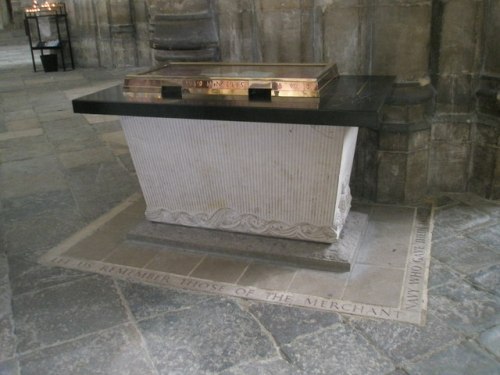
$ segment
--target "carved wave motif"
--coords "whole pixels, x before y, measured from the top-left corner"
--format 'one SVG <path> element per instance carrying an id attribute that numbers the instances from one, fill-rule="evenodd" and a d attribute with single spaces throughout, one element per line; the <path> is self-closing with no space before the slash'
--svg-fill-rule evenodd
<path id="1" fill-rule="evenodd" d="M 266 220 L 252 214 L 241 214 L 230 208 L 223 208 L 218 210 L 212 215 L 206 213 L 190 214 L 186 212 L 170 212 L 166 209 L 148 210 L 145 215 L 149 220 L 188 226 L 227 230 L 231 231 L 273 236 L 324 242 L 334 242 L 337 238 L 335 227 L 320 226 L 304 223 L 293 225 L 278 221 Z"/>

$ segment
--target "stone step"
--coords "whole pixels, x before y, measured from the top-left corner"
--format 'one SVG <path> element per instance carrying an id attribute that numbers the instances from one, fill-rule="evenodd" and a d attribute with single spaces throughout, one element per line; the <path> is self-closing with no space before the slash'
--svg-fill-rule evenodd
<path id="1" fill-rule="evenodd" d="M 144 220 L 128 233 L 127 238 L 129 240 L 147 243 L 152 243 L 167 246 L 173 251 L 178 250 L 184 250 L 242 257 L 272 262 L 284 265 L 330 271 L 349 271 L 364 234 L 368 221 L 368 215 L 351 210 L 339 240 L 333 244 L 319 243 L 290 239 L 270 237 L 209 229 L 197 228 L 161 223 L 156 223 Z"/>

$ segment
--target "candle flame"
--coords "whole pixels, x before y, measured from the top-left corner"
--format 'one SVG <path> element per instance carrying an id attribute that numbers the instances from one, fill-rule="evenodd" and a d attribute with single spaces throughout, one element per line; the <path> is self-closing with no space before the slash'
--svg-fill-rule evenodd
<path id="1" fill-rule="evenodd" d="M 62 3 L 50 3 L 47 1 L 41 4 L 36 0 L 33 0 L 32 6 L 27 8 L 26 7 L 25 12 L 29 13 L 50 12 L 56 12 L 60 9 L 64 7 Z"/>

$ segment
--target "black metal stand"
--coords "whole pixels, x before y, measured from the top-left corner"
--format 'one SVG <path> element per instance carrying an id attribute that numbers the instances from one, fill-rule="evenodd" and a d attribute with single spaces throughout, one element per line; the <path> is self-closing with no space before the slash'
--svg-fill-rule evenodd
<path id="1" fill-rule="evenodd" d="M 31 9 L 26 9 L 24 22 L 27 35 L 29 39 L 30 49 L 32 58 L 33 68 L 35 72 L 37 72 L 34 53 L 33 51 L 37 50 L 41 51 L 41 56 L 44 56 L 44 51 L 53 51 L 60 52 L 63 71 L 66 71 L 66 64 L 65 49 L 69 50 L 69 56 L 72 70 L 75 68 L 67 17 L 65 5 L 59 2 L 56 7 L 52 9 L 41 9 L 37 10 Z M 40 19 L 47 18 L 51 24 L 55 24 L 57 39 L 49 40 L 43 40 L 40 31 Z M 57 64 L 55 69 L 47 68 L 44 63 L 50 60 L 41 58 L 44 65 L 44 71 L 52 71 L 57 70 Z"/>

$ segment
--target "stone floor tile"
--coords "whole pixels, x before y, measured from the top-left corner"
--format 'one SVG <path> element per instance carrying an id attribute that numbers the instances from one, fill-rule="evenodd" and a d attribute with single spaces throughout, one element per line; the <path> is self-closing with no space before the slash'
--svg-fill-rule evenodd
<path id="1" fill-rule="evenodd" d="M 278 358 L 273 360 L 254 362 L 255 361 L 238 366 L 232 368 L 222 372 L 220 375 L 301 375 L 301 374 L 305 375 L 305 373 L 283 359 Z"/>
<path id="2" fill-rule="evenodd" d="M 25 109 L 20 109 L 13 111 L 6 112 L 5 117 L 6 122 L 17 120 L 36 118 L 36 114 L 32 108 L 27 108 Z"/>
<path id="3" fill-rule="evenodd" d="M 409 373 L 412 375 L 446 374 L 461 375 L 496 375 L 500 374 L 500 363 L 496 361 L 474 344 L 471 342 L 462 342 L 464 343 L 452 346 L 416 363 L 408 366 Z"/>
<path id="4" fill-rule="evenodd" d="M 32 102 L 34 110 L 38 115 L 51 112 L 62 111 L 72 110 L 72 105 L 70 101 L 64 99 L 64 95 L 58 92 L 54 92 L 50 95 L 54 95 L 54 99 L 50 101 L 43 102 L 39 101 Z M 56 101 L 56 96 L 58 97 Z"/>
<path id="5" fill-rule="evenodd" d="M 130 151 L 124 134 L 121 129 L 115 132 L 111 132 L 101 133 L 98 137 L 110 148 L 114 155 L 121 155 L 128 154 Z"/>
<path id="6" fill-rule="evenodd" d="M 12 306 L 15 322 L 19 353 L 38 349 L 64 341 L 70 340 L 82 335 L 99 331 L 126 322 L 128 316 L 111 279 L 102 277 L 93 277 L 78 280 L 49 288 L 33 293 L 24 294 L 14 298 Z"/>
<path id="7" fill-rule="evenodd" d="M 273 290 L 286 290 L 295 274 L 296 270 L 292 268 L 282 267 L 277 265 L 260 263 L 251 263 L 248 267 L 238 282 L 239 285 L 252 286 L 259 288 Z"/>
<path id="8" fill-rule="evenodd" d="M 101 261 L 112 253 L 120 243 L 122 239 L 118 236 L 108 232 L 97 231 L 97 232 L 85 238 L 70 248 L 65 254 L 65 255 L 82 259 Z"/>
<path id="9" fill-rule="evenodd" d="M 430 268 L 429 271 L 428 288 L 430 288 L 444 284 L 451 281 L 461 282 L 462 275 L 448 266 L 438 260 L 434 258 L 431 258 Z"/>
<path id="10" fill-rule="evenodd" d="M 477 271 L 469 275 L 468 279 L 474 283 L 483 287 L 500 296 L 500 261 L 499 264 L 495 264 L 484 268 Z"/>
<path id="11" fill-rule="evenodd" d="M 243 362 L 276 357 L 277 351 L 265 333 L 261 331 L 259 325 L 249 314 L 244 312 L 232 300 L 218 299 L 210 299 L 189 309 L 165 314 L 155 318 L 139 322 L 139 327 L 142 332 L 154 363 L 160 374 L 202 374 L 220 372 Z"/>
<path id="12" fill-rule="evenodd" d="M 27 218 L 31 216 L 39 214 L 46 211 L 57 210 L 69 210 L 77 208 L 70 189 L 59 190 L 37 193 L 25 196 L 11 198 L 2 200 L 3 210 L 2 215 L 7 221 L 14 220 L 19 220 Z"/>
<path id="13" fill-rule="evenodd" d="M 286 356 L 298 367 L 309 375 L 353 374 L 367 375 L 372 374 L 384 374 L 394 370 L 394 366 L 391 361 L 376 349 L 360 334 L 348 327 L 338 324 L 328 329 L 308 335 L 302 336 L 293 341 L 289 344 L 285 345 L 282 349 Z"/>
<path id="14" fill-rule="evenodd" d="M 4 286 L 9 284 L 9 270 L 7 257 L 5 253 L 0 251 L 0 287 Z M 1 232 L 0 235 L 1 237 Z"/>
<path id="15" fill-rule="evenodd" d="M 405 270 L 357 264 L 356 263 L 352 270 L 345 290 L 343 298 L 348 301 L 395 307 L 399 306 L 400 300 L 401 289 L 393 286 L 401 286 Z"/>
<path id="16" fill-rule="evenodd" d="M 71 120 L 75 118 L 75 114 L 74 113 L 71 109 L 66 109 L 68 110 L 59 110 L 51 112 L 47 112 L 38 114 L 37 117 L 40 123 L 42 123 L 42 126 L 45 126 L 46 123 L 51 123 L 57 120 Z"/>
<path id="17" fill-rule="evenodd" d="M 500 254 L 493 251 L 486 247 L 481 245 L 476 242 L 464 237 L 456 237 L 456 238 L 435 242 L 432 247 L 432 256 L 440 261 L 465 274 L 468 274 L 476 271 L 488 265 L 500 263 Z"/>
<path id="18" fill-rule="evenodd" d="M 188 309 L 210 298 L 220 298 L 208 295 L 157 287 L 123 281 L 119 281 L 118 285 L 132 313 L 137 320 L 143 320 L 163 313 Z"/>
<path id="19" fill-rule="evenodd" d="M 0 316 L 0 362 L 5 361 L 14 357 L 16 353 L 16 346 L 17 342 L 16 337 L 14 333 L 14 323 L 12 317 L 9 315 L 5 316 Z"/>
<path id="20" fill-rule="evenodd" d="M 43 129 L 39 128 L 34 128 L 36 129 L 30 129 L 18 131 L 6 131 L 2 133 L 0 133 L 0 141 L 6 141 L 10 140 L 15 139 L 30 137 L 34 137 L 43 135 Z"/>
<path id="21" fill-rule="evenodd" d="M 37 118 L 32 118 L 30 119 L 15 120 L 7 122 L 6 121 L 5 126 L 6 130 L 11 131 L 21 131 L 40 128 L 40 124 Z"/>
<path id="22" fill-rule="evenodd" d="M 117 245 L 110 254 L 104 258 L 103 262 L 124 265 L 132 267 L 142 268 L 156 256 L 158 252 L 157 248 L 153 246 L 143 245 L 138 245 L 131 242 L 123 242 Z"/>
<path id="23" fill-rule="evenodd" d="M 107 123 L 105 122 L 119 121 L 120 117 L 121 116 L 107 115 L 88 114 L 84 114 L 84 116 L 89 123 L 92 124 Z"/>
<path id="24" fill-rule="evenodd" d="M 57 131 L 51 130 L 46 132 L 48 139 L 53 145 L 57 151 L 61 153 L 68 152 L 85 150 L 91 148 L 101 147 L 103 144 L 98 138 L 96 134 L 90 127 L 86 126 L 87 127 L 80 127 L 57 129 Z"/>
<path id="25" fill-rule="evenodd" d="M 434 229 L 432 235 L 433 242 L 450 238 L 454 238 L 458 235 L 464 235 L 467 231 L 472 230 L 476 227 L 488 224 L 490 217 L 484 210 L 479 210 L 461 203 L 437 209 L 434 218 Z"/>
<path id="26" fill-rule="evenodd" d="M 480 335 L 478 340 L 481 346 L 485 348 L 495 355 L 497 356 L 497 360 L 500 360 L 500 325 L 496 325 L 496 326 L 489 329 L 484 332 Z"/>
<path id="27" fill-rule="evenodd" d="M 71 103 L 61 91 L 53 91 L 49 94 L 54 97 L 49 99 L 47 98 L 43 98 L 31 101 L 33 108 L 37 114 L 45 113 L 50 112 L 63 111 L 72 110 Z M 55 82 L 59 82 L 58 78 Z"/>
<path id="28" fill-rule="evenodd" d="M 101 163 L 82 166 L 65 171 L 70 186 L 76 200 L 84 217 L 94 219 L 106 212 L 140 189 L 136 177 L 132 177 L 129 172 L 118 164 L 114 163 Z"/>
<path id="29" fill-rule="evenodd" d="M 476 226 L 486 223 L 490 219 L 489 215 L 482 211 L 466 205 L 462 204 L 458 205 L 446 207 L 436 210 L 434 219 L 435 221 L 435 226 L 439 228 L 442 227 L 450 228 L 458 233 Z"/>
<path id="30" fill-rule="evenodd" d="M 125 169 L 131 173 L 135 174 L 136 172 L 133 162 L 130 155 L 128 154 L 124 154 L 122 155 L 118 155 L 117 157 L 121 164 Z"/>
<path id="31" fill-rule="evenodd" d="M 99 134 L 99 137 L 101 137 L 108 133 L 123 132 L 122 129 L 121 122 L 118 120 L 113 120 L 109 119 L 106 121 L 93 124 L 91 123 L 92 127 L 94 131 Z M 106 139 L 104 138 L 100 138 L 104 140 Z M 109 117 L 113 117 L 111 116 L 106 116 Z"/>
<path id="32" fill-rule="evenodd" d="M 63 174 L 59 168 L 59 163 L 55 156 L 50 155 L 19 161 L 8 162 L 0 164 L 0 191 L 2 191 L 2 199 L 22 196 L 36 193 L 67 189 L 68 185 Z"/>
<path id="33" fill-rule="evenodd" d="M 2 107 L 5 112 L 15 112 L 25 110 L 31 110 L 33 105 L 29 102 L 28 97 L 22 89 L 18 91 L 10 94 L 6 96 L 4 94 L 3 100 Z M 18 121 L 27 120 L 26 118 L 17 119 L 9 120 L 9 122 L 14 121 Z M 31 117 L 34 119 L 37 117 Z"/>
<path id="34" fill-rule="evenodd" d="M 500 226 L 497 221 L 493 225 L 465 232 L 466 237 L 485 246 L 498 253 L 500 253 Z"/>
<path id="35" fill-rule="evenodd" d="M 195 266 L 199 264 L 204 255 L 200 253 L 194 253 L 184 252 L 180 250 L 164 248 L 144 267 L 147 269 L 186 276 L 193 270 Z"/>
<path id="36" fill-rule="evenodd" d="M 413 226 L 414 216 L 414 209 L 398 207 L 377 206 L 373 206 L 370 216 L 367 230 L 360 247 L 357 258 L 358 263 L 390 267 L 404 267 L 406 263 L 409 245 L 409 240 Z"/>
<path id="37" fill-rule="evenodd" d="M 91 276 L 91 274 L 59 267 L 49 267 L 41 265 L 34 260 L 30 260 L 23 256 L 9 256 L 9 272 L 12 294 L 15 296 L 30 292 L 35 292 L 50 287 Z"/>
<path id="38" fill-rule="evenodd" d="M 137 202 L 132 204 L 111 219 L 100 227 L 99 230 L 104 233 L 122 234 L 121 238 L 125 238 L 129 231 L 136 227 L 140 222 L 144 220 L 145 206 L 142 202 Z M 129 241 L 132 243 L 135 241 Z"/>
<path id="39" fill-rule="evenodd" d="M 456 329 L 469 335 L 475 335 L 487 328 L 500 323 L 500 297 L 494 295 L 490 293 L 475 289 L 469 284 L 465 282 L 451 282 L 429 290 L 429 298 L 428 311 L 435 315 L 447 324 Z"/>
<path id="40" fill-rule="evenodd" d="M 282 345 L 290 343 L 299 336 L 307 334 L 312 334 L 320 330 L 341 322 L 341 316 L 335 313 L 318 311 L 286 306 L 261 303 L 255 302 L 251 302 L 249 306 L 249 310 L 270 333 L 277 342 Z"/>
<path id="41" fill-rule="evenodd" d="M 481 210 L 482 211 L 487 213 L 491 216 L 496 218 L 500 218 L 500 202 L 497 200 L 495 201 L 481 197 L 473 193 L 459 193 L 455 194 L 449 194 L 454 200 L 459 201 L 467 205 Z"/>
<path id="42" fill-rule="evenodd" d="M 54 153 L 54 150 L 51 144 L 46 140 L 45 136 L 38 136 L 36 137 L 25 137 L 12 139 L 0 142 L 0 159 L 3 162 L 22 160 L 49 155 Z"/>
<path id="43" fill-rule="evenodd" d="M 206 256 L 203 260 L 193 271 L 189 276 L 196 278 L 222 282 L 235 283 L 240 277 L 250 263 L 250 261 L 213 256 Z"/>
<path id="44" fill-rule="evenodd" d="M 335 298 L 340 299 L 342 296 L 349 276 L 349 272 L 328 272 L 302 269 L 297 271 L 295 276 L 287 291 L 307 295 L 312 295 L 327 298 Z"/>
<path id="45" fill-rule="evenodd" d="M 57 209 L 55 210 L 49 210 L 18 220 L 12 220 L 5 223 L 5 237 L 4 241 L 6 250 L 9 255 L 17 255 L 43 249 L 48 249 L 55 246 L 84 226 L 86 222 L 76 209 Z"/>
<path id="46" fill-rule="evenodd" d="M 23 375 L 38 375 L 42 374 L 61 375 L 152 375 L 157 374 L 143 346 L 140 335 L 135 328 L 129 325 L 124 325 L 75 340 L 38 351 L 21 359 L 20 366 Z"/>
<path id="47" fill-rule="evenodd" d="M 0 92 L 5 93 L 18 90 L 22 90 L 24 88 L 24 84 L 21 80 L 17 79 L 13 79 L 11 80 L 2 80 L 0 87 Z"/>
<path id="48" fill-rule="evenodd" d="M 58 154 L 58 157 L 65 169 L 66 168 L 73 168 L 88 164 L 92 164 L 106 162 L 111 162 L 115 160 L 113 155 L 107 148 L 103 147 L 99 147 L 95 148 L 88 148 L 81 150 L 69 152 L 66 152 Z"/>
<path id="49" fill-rule="evenodd" d="M 30 94 L 28 97 L 29 102 L 33 107 L 37 113 L 41 113 L 45 112 L 54 111 L 53 106 L 56 105 L 60 108 L 66 106 L 65 110 L 66 109 L 71 109 L 71 103 L 63 92 L 59 90 L 52 90 L 49 95 L 34 95 Z"/>
<path id="50" fill-rule="evenodd" d="M 0 375 L 20 375 L 19 363 L 18 363 L 17 359 L 12 359 L 2 362 L 0 362 Z"/>
<path id="51" fill-rule="evenodd" d="M 412 361 L 415 357 L 419 357 L 437 350 L 453 341 L 460 341 L 463 337 L 458 332 L 450 328 L 432 314 L 428 314 L 427 317 L 426 325 L 422 327 L 406 323 L 394 322 L 383 320 L 370 320 L 358 318 L 352 318 L 351 321 L 356 328 L 366 337 L 379 348 L 398 365 L 403 363 Z"/>
<path id="52" fill-rule="evenodd" d="M 71 116 L 68 118 L 62 118 L 49 121 L 42 124 L 46 134 L 51 134 L 55 136 L 59 134 L 60 136 L 66 134 L 65 131 L 72 129 L 91 129 L 83 116 L 78 114 L 71 113 Z"/>
<path id="53" fill-rule="evenodd" d="M 396 368 L 395 370 L 387 374 L 388 375 L 408 375 L 408 374 L 404 369 Z"/>
<path id="54" fill-rule="evenodd" d="M 11 302 L 11 290 L 9 284 L 5 282 L 0 284 L 0 362 L 5 361 L 14 357 L 16 353 L 17 340 L 14 331 L 14 323 L 12 315 Z"/>

